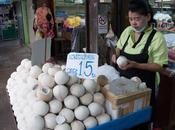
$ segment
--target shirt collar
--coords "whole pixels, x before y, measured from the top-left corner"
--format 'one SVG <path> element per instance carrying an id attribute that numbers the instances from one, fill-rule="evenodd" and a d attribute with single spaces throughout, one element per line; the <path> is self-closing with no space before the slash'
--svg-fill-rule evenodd
<path id="1" fill-rule="evenodd" d="M 144 31 L 144 32 L 148 32 L 153 29 L 153 28 L 152 24 L 151 26 L 148 26 Z"/>

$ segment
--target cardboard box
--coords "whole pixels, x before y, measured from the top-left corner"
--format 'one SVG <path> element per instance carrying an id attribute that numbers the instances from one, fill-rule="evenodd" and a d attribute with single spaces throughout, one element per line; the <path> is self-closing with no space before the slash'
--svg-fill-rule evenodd
<path id="1" fill-rule="evenodd" d="M 135 112 L 144 108 L 150 105 L 151 90 L 152 89 L 146 88 L 142 90 L 137 90 L 139 91 L 129 93 L 125 95 L 116 95 L 110 91 L 105 88 L 102 88 L 102 92 L 104 95 L 106 99 L 106 103 L 105 104 L 107 112 L 107 113 L 111 115 L 112 119 L 116 119 L 125 115 L 129 113 Z"/>

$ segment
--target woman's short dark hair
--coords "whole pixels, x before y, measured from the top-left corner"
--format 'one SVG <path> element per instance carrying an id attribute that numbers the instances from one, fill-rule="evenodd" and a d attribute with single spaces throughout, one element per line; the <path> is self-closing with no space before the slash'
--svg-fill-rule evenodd
<path id="1" fill-rule="evenodd" d="M 128 7 L 128 11 L 140 13 L 138 14 L 146 16 L 149 14 L 150 14 L 151 18 L 149 22 L 150 23 L 154 22 L 153 21 L 153 12 L 151 7 L 149 3 L 145 0 L 131 0 L 129 3 Z"/>

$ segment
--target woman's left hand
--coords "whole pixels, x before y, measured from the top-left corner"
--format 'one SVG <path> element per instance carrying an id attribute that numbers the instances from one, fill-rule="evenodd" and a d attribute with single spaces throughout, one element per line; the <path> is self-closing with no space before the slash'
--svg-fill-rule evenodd
<path id="1" fill-rule="evenodd" d="M 128 60 L 128 62 L 125 66 L 119 67 L 123 70 L 128 70 L 126 69 L 137 68 L 135 67 L 139 64 L 137 62 L 130 60 Z"/>

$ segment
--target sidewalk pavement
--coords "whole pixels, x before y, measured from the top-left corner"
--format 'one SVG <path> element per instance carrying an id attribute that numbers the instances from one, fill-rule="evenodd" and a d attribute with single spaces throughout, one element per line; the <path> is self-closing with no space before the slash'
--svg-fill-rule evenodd
<path id="1" fill-rule="evenodd" d="M 0 130 L 18 130 L 16 124 L 15 118 L 13 114 L 9 100 L 9 98 L 8 94 L 6 90 L 6 85 L 7 81 L 10 76 L 11 73 L 15 71 L 16 67 L 20 64 L 21 60 L 25 58 L 30 58 L 30 52 L 31 52 L 30 48 L 22 46 L 16 40 L 14 41 L 0 41 Z"/>

